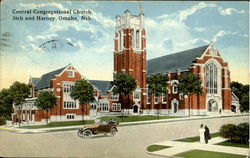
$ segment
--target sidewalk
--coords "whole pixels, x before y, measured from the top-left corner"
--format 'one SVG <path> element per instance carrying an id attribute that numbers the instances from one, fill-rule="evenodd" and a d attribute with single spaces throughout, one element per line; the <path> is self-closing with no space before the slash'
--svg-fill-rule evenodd
<path id="1" fill-rule="evenodd" d="M 174 155 L 188 151 L 197 149 L 198 150 L 203 150 L 217 152 L 227 153 L 231 154 L 244 155 L 248 155 L 249 150 L 248 148 L 232 147 L 229 146 L 213 145 L 226 140 L 220 137 L 215 137 L 210 140 L 208 144 L 202 144 L 199 142 L 187 143 L 189 142 L 171 141 L 166 141 L 158 143 L 152 144 L 155 145 L 160 145 L 167 146 L 171 146 L 171 148 L 164 149 L 153 152 L 147 152 L 150 154 L 167 157 L 174 157 Z"/>
<path id="2" fill-rule="evenodd" d="M 151 124 L 169 122 L 173 122 L 182 121 L 193 120 L 212 119 L 218 118 L 235 117 L 245 116 L 249 116 L 249 114 L 240 114 L 238 115 L 229 115 L 211 116 L 195 116 L 179 118 L 167 119 L 153 120 L 145 121 L 127 122 L 121 123 L 120 122 L 119 127 L 126 126 L 140 125 Z M 0 131 L 2 130 L 15 132 L 18 133 L 27 133 L 25 134 L 38 133 L 51 132 L 58 131 L 77 130 L 77 129 L 82 127 L 84 125 L 78 125 L 76 126 L 65 126 L 61 127 L 45 128 L 30 129 L 20 128 L 17 126 L 0 126 Z"/>

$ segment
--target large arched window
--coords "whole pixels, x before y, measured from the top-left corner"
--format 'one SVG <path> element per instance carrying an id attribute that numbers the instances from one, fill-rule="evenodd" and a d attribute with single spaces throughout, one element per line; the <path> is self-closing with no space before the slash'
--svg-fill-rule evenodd
<path id="1" fill-rule="evenodd" d="M 131 33 L 131 38 L 132 40 L 131 41 L 131 45 L 133 49 L 134 47 L 134 30 L 132 28 Z"/>
<path id="2" fill-rule="evenodd" d="M 217 94 L 218 92 L 218 83 L 217 79 L 218 71 L 216 65 L 212 63 L 211 63 L 207 65 L 206 68 L 206 92 L 210 94 Z"/>
<path id="3" fill-rule="evenodd" d="M 117 50 L 121 50 L 122 42 L 122 35 L 120 30 L 119 33 L 119 49 Z"/>
<path id="4" fill-rule="evenodd" d="M 139 48 L 139 30 L 137 30 L 136 33 L 136 48 Z"/>

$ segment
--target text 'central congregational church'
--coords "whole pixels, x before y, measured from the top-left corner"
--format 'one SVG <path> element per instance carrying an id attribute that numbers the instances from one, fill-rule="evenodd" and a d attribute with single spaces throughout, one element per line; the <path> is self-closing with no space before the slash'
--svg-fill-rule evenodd
<path id="1" fill-rule="evenodd" d="M 148 60 L 147 61 L 146 42 L 146 33 L 144 25 L 144 14 L 141 13 L 137 16 L 131 15 L 129 10 L 126 10 L 123 16 L 116 16 L 116 22 L 114 48 L 114 76 L 118 73 L 127 73 L 133 76 L 137 82 L 137 87 L 133 94 L 128 97 L 123 97 L 129 105 L 122 105 L 118 95 L 113 95 L 111 81 L 89 80 L 95 90 L 95 101 L 84 107 L 85 114 L 89 119 L 99 115 L 104 115 L 115 114 L 120 115 L 123 113 L 131 115 L 143 114 L 179 115 L 183 116 L 191 114 L 192 115 L 212 115 L 235 112 L 239 113 L 239 105 L 238 98 L 232 92 L 230 86 L 230 73 L 227 62 L 225 62 L 213 43 L 204 46 Z M 78 101 L 73 100 L 70 96 L 71 87 L 74 86 L 76 80 L 85 77 L 79 73 L 73 65 L 70 64 L 65 67 L 59 69 L 45 74 L 38 78 L 30 78 L 29 83 L 32 87 L 32 92 L 31 97 L 26 99 L 26 101 L 23 105 L 22 112 L 16 107 L 13 116 L 13 120 L 21 119 L 24 121 L 43 121 L 47 118 L 45 111 L 38 109 L 35 105 L 35 101 L 40 91 L 47 90 L 53 91 L 58 98 L 56 106 L 52 108 L 49 114 L 49 121 L 82 120 L 82 106 L 80 106 Z M 202 81 L 203 92 L 202 96 L 193 95 L 189 97 L 180 93 L 177 87 L 181 73 L 191 72 L 198 75 Z M 147 77 L 153 74 L 159 73 L 164 74 L 168 80 L 167 91 L 158 98 L 153 95 L 149 95 L 148 90 Z M 191 101 L 190 107 L 188 101 Z"/>

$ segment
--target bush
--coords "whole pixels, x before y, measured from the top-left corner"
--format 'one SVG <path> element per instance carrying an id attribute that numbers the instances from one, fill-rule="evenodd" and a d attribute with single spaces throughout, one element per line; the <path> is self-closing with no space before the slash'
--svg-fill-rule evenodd
<path id="1" fill-rule="evenodd" d="M 236 136 L 235 141 L 238 143 L 244 144 L 248 144 L 249 134 L 249 124 L 247 123 L 243 123 L 239 124 L 236 128 Z"/>
<path id="2" fill-rule="evenodd" d="M 248 144 L 249 136 L 249 124 L 247 123 L 242 123 L 238 125 L 237 126 L 233 124 L 227 124 L 222 126 L 220 130 L 220 135 L 221 137 L 229 139 L 230 142 L 244 144 Z"/>
<path id="3" fill-rule="evenodd" d="M 6 123 L 6 119 L 4 117 L 0 117 L 0 125 L 5 125 Z"/>
<path id="4" fill-rule="evenodd" d="M 231 141 L 232 141 L 234 136 L 235 136 L 236 126 L 237 125 L 231 124 L 225 124 L 227 125 L 223 125 L 220 129 L 220 133 L 221 137 L 229 139 Z"/>

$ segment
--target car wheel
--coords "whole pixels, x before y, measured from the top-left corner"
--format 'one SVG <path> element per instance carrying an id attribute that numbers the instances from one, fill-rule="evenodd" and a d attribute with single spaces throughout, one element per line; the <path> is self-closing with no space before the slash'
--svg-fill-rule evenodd
<path id="1" fill-rule="evenodd" d="M 78 129 L 77 135 L 82 138 L 83 138 L 83 128 L 79 128 L 81 129 Z"/>
<path id="2" fill-rule="evenodd" d="M 115 136 L 117 132 L 115 128 L 112 128 L 110 134 L 112 135 L 110 136 Z"/>
<path id="3" fill-rule="evenodd" d="M 88 129 L 86 130 L 84 130 L 83 133 L 83 138 L 87 139 L 92 138 L 92 131 Z"/>

